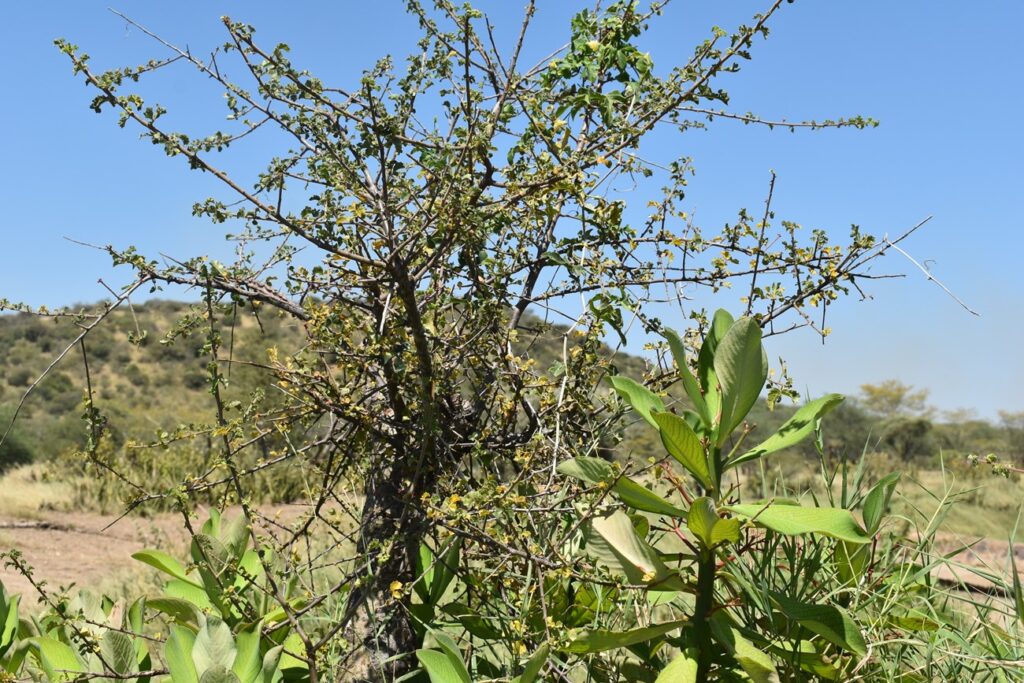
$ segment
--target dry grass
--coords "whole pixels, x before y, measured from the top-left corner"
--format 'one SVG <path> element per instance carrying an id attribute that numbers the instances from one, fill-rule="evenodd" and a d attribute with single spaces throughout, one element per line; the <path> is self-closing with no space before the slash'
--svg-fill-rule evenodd
<path id="1" fill-rule="evenodd" d="M 28 520 L 41 519 L 42 511 L 64 509 L 72 494 L 73 486 L 68 483 L 54 481 L 47 476 L 45 467 L 41 465 L 31 465 L 14 469 L 0 476 L 0 518 L 12 520 Z"/>

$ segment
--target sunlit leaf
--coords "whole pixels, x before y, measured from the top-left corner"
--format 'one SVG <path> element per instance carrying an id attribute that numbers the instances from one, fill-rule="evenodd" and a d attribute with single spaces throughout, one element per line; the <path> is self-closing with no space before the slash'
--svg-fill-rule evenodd
<path id="1" fill-rule="evenodd" d="M 621 375 L 608 377 L 608 381 L 621 398 L 631 406 L 635 412 L 653 426 L 658 427 L 652 416 L 652 411 L 663 412 L 665 408 L 662 399 L 645 387 L 630 378 Z"/>
<path id="2" fill-rule="evenodd" d="M 777 451 L 792 447 L 814 432 L 818 420 L 841 403 L 845 398 L 838 394 L 830 394 L 807 403 L 802 406 L 774 433 L 757 446 L 734 458 L 727 465 L 733 466 L 756 459 Z"/>
<path id="3" fill-rule="evenodd" d="M 758 398 L 765 384 L 768 372 L 767 356 L 761 342 L 761 329 L 752 318 L 741 318 L 731 326 L 715 351 L 714 368 L 722 393 L 717 444 L 722 444 L 745 417 Z"/>
<path id="4" fill-rule="evenodd" d="M 685 517 L 685 511 L 669 503 L 664 498 L 629 478 L 616 472 L 611 464 L 599 458 L 581 456 L 561 463 L 558 467 L 558 471 L 565 475 L 581 479 L 593 485 L 611 484 L 611 491 L 626 504 L 636 509 L 670 516 Z"/>
<path id="5" fill-rule="evenodd" d="M 848 510 L 838 508 L 808 507 L 775 503 L 766 505 L 751 504 L 733 505 L 726 508 L 735 514 L 753 521 L 755 525 L 786 535 L 821 534 L 853 543 L 868 543 L 871 539 L 857 523 Z"/>

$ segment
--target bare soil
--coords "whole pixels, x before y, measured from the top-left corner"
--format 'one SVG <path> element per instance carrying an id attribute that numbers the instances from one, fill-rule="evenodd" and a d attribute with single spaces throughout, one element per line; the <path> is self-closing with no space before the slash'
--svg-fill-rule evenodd
<path id="1" fill-rule="evenodd" d="M 186 536 L 181 518 L 170 515 L 162 515 L 152 519 L 127 518 L 83 512 L 67 513 L 40 513 L 34 520 L 0 518 L 0 552 L 16 549 L 33 572 L 33 581 L 43 582 L 51 589 L 75 585 L 81 587 L 95 587 L 110 581 L 140 565 L 131 558 L 131 554 L 146 547 L 158 546 L 169 551 L 178 550 Z M 28 579 L 8 562 L 0 570 L 0 578 L 9 593 L 20 593 L 29 600 L 36 592 Z"/>

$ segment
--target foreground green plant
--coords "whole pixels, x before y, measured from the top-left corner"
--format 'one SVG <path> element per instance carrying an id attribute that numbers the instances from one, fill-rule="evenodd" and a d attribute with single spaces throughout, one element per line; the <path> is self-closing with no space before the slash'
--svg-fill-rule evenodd
<path id="1" fill-rule="evenodd" d="M 773 499 L 749 502 L 739 500 L 741 470 L 818 432 L 821 418 L 840 403 L 843 397 L 833 394 L 806 403 L 779 430 L 752 448 L 744 444 L 750 430 L 743 420 L 766 384 L 768 366 L 758 323 L 750 317 L 735 321 L 727 312 L 718 310 L 696 358 L 694 376 L 681 339 L 672 332 L 665 333 L 691 407 L 668 410 L 659 396 L 626 377 L 611 377 L 611 383 L 620 396 L 659 433 L 667 454 L 686 474 L 680 478 L 663 459 L 653 468 L 656 482 L 667 482 L 678 503 L 599 458 L 578 457 L 559 465 L 560 472 L 594 485 L 602 498 L 607 492 L 626 506 L 601 512 L 589 507 L 585 533 L 587 554 L 625 583 L 684 614 L 686 618 L 595 638 L 590 652 L 647 643 L 649 655 L 670 644 L 680 651 L 658 680 L 729 680 L 740 672 L 753 680 L 810 675 L 842 681 L 871 663 L 868 646 L 857 618 L 846 608 L 859 603 L 855 596 L 870 569 L 886 577 L 894 568 L 874 565 L 871 543 L 882 524 L 899 474 L 883 478 L 861 500 L 863 525 L 845 507 L 799 505 L 793 500 Z M 726 476 L 736 472 L 733 484 Z"/>

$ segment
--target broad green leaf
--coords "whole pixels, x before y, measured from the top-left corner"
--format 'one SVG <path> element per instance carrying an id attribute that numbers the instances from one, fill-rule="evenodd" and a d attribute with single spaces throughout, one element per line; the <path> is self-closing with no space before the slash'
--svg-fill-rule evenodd
<path id="1" fill-rule="evenodd" d="M 231 631 L 227 624 L 217 617 L 212 615 L 207 617 L 206 624 L 198 631 L 192 651 L 192 659 L 198 672 L 203 672 L 216 667 L 230 669 L 234 661 L 236 653 L 236 648 Z"/>
<path id="2" fill-rule="evenodd" d="M 755 447 L 732 459 L 727 466 L 733 466 L 762 457 L 771 453 L 792 447 L 814 432 L 818 420 L 841 403 L 845 398 L 838 394 L 830 394 L 807 403 L 802 406 L 773 434 Z"/>
<path id="3" fill-rule="evenodd" d="M 269 611 L 264 615 L 263 620 L 265 625 L 270 625 L 287 620 L 287 613 L 283 607 L 279 606 Z M 291 609 L 296 611 L 301 609 L 310 603 L 306 598 L 291 599 L 288 604 Z"/>
<path id="4" fill-rule="evenodd" d="M 548 644 L 544 643 L 538 649 L 528 660 L 521 675 L 514 679 L 512 683 L 535 683 L 542 669 L 548 658 L 550 649 Z"/>
<path id="5" fill-rule="evenodd" d="M 125 674 L 136 670 L 136 664 L 135 649 L 131 637 L 123 632 L 107 629 L 100 640 L 100 651 L 104 661 L 110 666 L 114 673 Z"/>
<path id="6" fill-rule="evenodd" d="M 752 520 L 754 524 L 785 535 L 801 535 L 811 533 L 822 534 L 853 543 L 868 543 L 871 539 L 857 523 L 848 510 L 838 508 L 808 507 L 773 503 L 768 505 L 748 504 L 728 506 L 727 509 L 739 516 Z"/>
<path id="7" fill-rule="evenodd" d="M 684 652 L 676 656 L 659 674 L 654 683 L 696 683 L 698 666 L 695 658 L 689 654 Z"/>
<path id="8" fill-rule="evenodd" d="M 463 659 L 461 650 L 452 638 L 446 634 L 435 630 L 431 632 L 434 639 L 440 648 L 451 660 L 458 670 L 461 677 L 470 682 L 470 677 L 466 666 Z"/>
<path id="9" fill-rule="evenodd" d="M 277 646 L 267 651 L 262 660 L 260 683 L 275 683 L 277 676 L 278 666 L 283 648 L 282 646 Z"/>
<path id="10" fill-rule="evenodd" d="M 162 551 L 149 549 L 137 552 L 132 555 L 133 559 L 142 562 L 163 572 L 179 580 L 201 588 L 201 584 L 189 578 L 184 567 L 177 559 Z"/>
<path id="11" fill-rule="evenodd" d="M 229 561 L 229 553 L 227 548 L 218 540 L 212 536 L 201 533 L 193 536 L 191 547 L 191 554 L 194 562 L 199 565 L 201 571 L 205 568 L 217 575 L 223 572 Z"/>
<path id="12" fill-rule="evenodd" d="M 897 484 L 901 477 L 901 472 L 894 472 L 881 479 L 868 493 L 865 497 L 863 505 L 863 518 L 865 527 L 868 534 L 873 535 L 877 532 L 881 524 Z"/>
<path id="13" fill-rule="evenodd" d="M 778 674 L 771 657 L 760 649 L 739 630 L 733 624 L 729 616 L 724 611 L 718 611 L 712 617 L 712 633 L 715 639 L 722 644 L 748 677 L 754 683 L 778 683 Z"/>
<path id="14" fill-rule="evenodd" d="M 199 683 L 240 683 L 236 674 L 230 670 L 218 665 L 205 671 L 199 679 Z"/>
<path id="15" fill-rule="evenodd" d="M 238 631 L 234 638 L 237 650 L 231 669 L 242 683 L 254 683 L 259 677 L 262 666 L 262 659 L 260 651 L 260 639 L 263 622 L 259 621 Z"/>
<path id="16" fill-rule="evenodd" d="M 717 443 L 721 445 L 745 417 L 758 398 L 767 378 L 768 370 L 767 356 L 761 342 L 761 329 L 752 318 L 741 318 L 732 325 L 716 349 L 714 359 L 714 368 L 722 393 Z"/>
<path id="17" fill-rule="evenodd" d="M 863 656 L 867 653 L 867 646 L 858 626 L 843 609 L 831 605 L 815 604 L 806 604 L 783 595 L 772 593 L 771 598 L 785 616 L 836 645 L 844 649 Z"/>
<path id="18" fill-rule="evenodd" d="M 215 537 L 219 537 L 221 533 L 221 512 L 215 508 L 210 508 L 208 519 L 201 528 L 201 533 Z"/>
<path id="19" fill-rule="evenodd" d="M 622 501 L 635 509 L 677 517 L 685 517 L 685 511 L 671 504 L 662 497 L 623 475 L 618 474 L 610 463 L 599 458 L 581 456 L 562 462 L 557 468 L 560 473 L 580 479 L 594 485 L 611 484 L 611 491 Z"/>
<path id="20" fill-rule="evenodd" d="M 711 532 L 719 519 L 712 500 L 707 497 L 701 497 L 694 500 L 688 512 L 687 525 L 690 531 L 707 547 L 711 547 Z"/>
<path id="21" fill-rule="evenodd" d="M 196 636 L 192 631 L 176 624 L 171 624 L 169 636 L 164 646 L 163 657 L 171 676 L 172 683 L 198 683 L 198 676 L 192 656 Z"/>
<path id="22" fill-rule="evenodd" d="M 455 577 L 459 567 L 462 544 L 463 540 L 461 536 L 456 536 L 449 543 L 444 553 L 435 562 L 435 570 L 430 586 L 430 604 L 436 604 L 440 601 L 448 587 Z"/>
<path id="23" fill-rule="evenodd" d="M 283 648 L 281 653 L 279 666 L 281 670 L 292 669 L 304 670 L 308 669 L 307 663 L 303 660 L 307 655 L 304 643 L 298 633 L 292 631 L 286 638 L 282 644 Z"/>
<path id="24" fill-rule="evenodd" d="M 31 639 L 31 644 L 41 667 L 51 682 L 64 681 L 69 681 L 76 678 L 75 673 L 83 673 L 87 671 L 87 666 L 76 650 L 63 642 L 46 636 L 42 636 Z"/>
<path id="25" fill-rule="evenodd" d="M 678 575 L 670 570 L 662 561 L 654 549 L 638 536 L 628 515 L 618 510 L 607 516 L 593 519 L 585 530 L 588 553 L 601 563 L 625 577 L 631 584 L 646 584 L 657 590 L 680 590 L 684 587 Z"/>
<path id="26" fill-rule="evenodd" d="M 839 579 L 846 585 L 856 583 L 863 574 L 868 564 L 870 547 L 866 544 L 856 544 L 843 541 L 836 545 L 834 558 Z"/>
<path id="27" fill-rule="evenodd" d="M 243 512 L 225 523 L 222 520 L 221 529 L 220 540 L 233 558 L 238 559 L 244 554 L 250 539 L 248 521 Z"/>
<path id="28" fill-rule="evenodd" d="M 704 547 L 713 548 L 720 544 L 728 542 L 733 543 L 739 540 L 740 522 L 736 519 L 723 519 L 718 515 L 713 502 L 710 497 L 702 497 L 694 500 L 688 513 L 687 524 L 690 531 L 700 540 Z"/>
<path id="29" fill-rule="evenodd" d="M 16 635 L 19 621 L 18 610 L 19 596 L 16 595 L 9 598 L 2 583 L 0 583 L 0 655 L 4 652 L 6 648 L 12 644 Z"/>
<path id="30" fill-rule="evenodd" d="M 709 429 L 713 426 L 713 417 L 710 413 L 697 379 L 690 371 L 686 358 L 685 344 L 675 331 L 666 328 L 663 333 L 668 342 L 677 367 L 677 372 L 686 393 L 705 426 Z"/>
<path id="31" fill-rule="evenodd" d="M 608 377 L 608 381 L 616 392 L 642 417 L 652 426 L 658 427 L 652 417 L 652 411 L 664 412 L 665 408 L 661 398 L 642 385 L 627 377 L 619 375 Z"/>
<path id="32" fill-rule="evenodd" d="M 715 313 L 698 355 L 698 379 L 703 390 L 709 415 L 713 420 L 717 420 L 721 407 L 721 394 L 718 380 L 714 366 L 715 353 L 720 342 L 734 323 L 732 316 L 725 309 L 719 309 Z"/>
<path id="33" fill-rule="evenodd" d="M 483 617 L 463 603 L 457 602 L 449 602 L 440 608 L 442 612 L 456 619 L 467 632 L 477 637 L 489 640 L 501 638 L 501 633 L 492 622 L 492 617 Z"/>
<path id="34" fill-rule="evenodd" d="M 243 553 L 238 563 L 238 569 L 236 577 L 233 583 L 237 592 L 246 589 L 265 575 L 265 570 L 257 552 L 252 549 L 246 549 Z"/>
<path id="35" fill-rule="evenodd" d="M 427 673 L 431 683 L 472 683 L 467 672 L 465 674 L 465 665 L 459 660 L 454 661 L 448 653 L 436 650 L 426 649 L 416 650 L 416 656 Z"/>
<path id="36" fill-rule="evenodd" d="M 165 585 L 166 597 L 175 598 L 186 601 L 196 606 L 201 610 L 211 610 L 216 611 L 216 609 L 206 592 L 205 588 L 196 586 L 191 583 L 187 583 L 176 579 L 168 581 Z"/>
<path id="37" fill-rule="evenodd" d="M 689 620 L 678 620 L 660 624 L 624 631 L 592 630 L 583 632 L 569 643 L 564 651 L 575 654 L 590 654 L 624 647 L 649 641 L 658 638 L 687 624 Z"/>
<path id="38" fill-rule="evenodd" d="M 429 546 L 424 542 L 420 542 L 415 560 L 415 567 L 418 578 L 413 587 L 417 594 L 424 603 L 430 604 L 430 591 L 429 587 L 432 581 L 434 569 L 434 556 Z"/>
<path id="39" fill-rule="evenodd" d="M 676 415 L 666 412 L 655 412 L 653 417 L 659 430 L 662 442 L 668 453 L 699 481 L 705 489 L 714 489 L 714 483 L 711 477 L 705 452 L 699 438 L 687 421 Z"/>
<path id="40" fill-rule="evenodd" d="M 203 611 L 192 602 L 178 597 L 163 596 L 149 599 L 145 605 L 150 608 L 163 613 L 170 617 L 175 621 L 184 625 L 192 625 L 198 628 Z"/>

